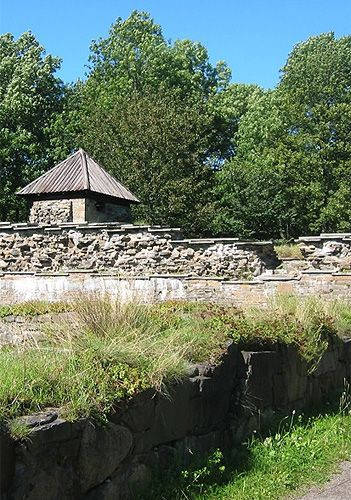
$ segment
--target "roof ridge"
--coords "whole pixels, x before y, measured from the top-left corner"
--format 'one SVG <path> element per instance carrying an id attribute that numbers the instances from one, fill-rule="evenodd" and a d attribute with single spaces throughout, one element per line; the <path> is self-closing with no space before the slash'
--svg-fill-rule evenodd
<path id="1" fill-rule="evenodd" d="M 79 151 L 82 163 L 82 171 L 84 188 L 87 190 L 91 189 L 90 188 L 90 179 L 89 172 L 87 164 L 87 159 L 86 157 L 87 153 L 81 148 L 80 147 Z"/>

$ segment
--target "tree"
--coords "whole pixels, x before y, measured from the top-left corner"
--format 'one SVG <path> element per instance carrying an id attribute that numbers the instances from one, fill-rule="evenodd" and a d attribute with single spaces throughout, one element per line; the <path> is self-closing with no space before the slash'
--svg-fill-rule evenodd
<path id="1" fill-rule="evenodd" d="M 61 111 L 61 104 L 63 93 L 63 84 L 54 74 L 60 64 L 60 60 L 49 55 L 45 56 L 43 48 L 31 33 L 25 33 L 16 40 L 11 34 L 0 35 L 0 165 L 1 169 L 0 188 L 0 216 L 2 220 L 19 220 L 25 212 L 25 208 L 15 195 L 15 191 L 41 173 L 50 165 L 51 156 L 50 151 L 50 126 L 55 115 Z"/>
<path id="2" fill-rule="evenodd" d="M 141 92 L 145 89 L 158 91 L 162 89 L 176 89 L 179 94 L 187 99 L 191 97 L 195 99 L 199 96 L 209 98 L 228 85 L 230 78 L 230 70 L 223 61 L 214 66 L 210 64 L 207 51 L 200 43 L 187 40 L 178 40 L 173 44 L 164 38 L 161 27 L 155 23 L 148 13 L 135 11 L 125 21 L 119 18 L 112 26 L 108 37 L 93 43 L 91 47 L 90 65 L 90 71 L 87 82 L 87 96 L 91 95 L 99 100 L 100 104 L 111 102 L 115 96 L 125 95 L 132 91 Z"/>
<path id="3" fill-rule="evenodd" d="M 235 158 L 227 163 L 218 177 L 219 208 L 221 212 L 214 223 L 217 231 L 227 233 L 235 231 L 242 235 L 286 237 L 297 236 L 307 232 L 333 231 L 351 229 L 350 211 L 346 202 L 350 192 L 351 154 L 351 37 L 336 39 L 333 34 L 323 34 L 295 47 L 282 71 L 282 78 L 277 88 L 253 101 L 247 112 L 240 122 L 235 138 L 238 145 Z M 240 179 L 240 190 L 235 179 Z"/>
<path id="4" fill-rule="evenodd" d="M 84 133 L 81 139 L 84 148 L 93 153 L 104 166 L 138 195 L 143 203 L 135 212 L 138 219 L 148 223 L 167 224 L 184 228 L 191 234 L 208 232 L 210 222 L 211 208 L 210 204 L 214 173 L 207 163 L 208 158 L 217 154 L 210 139 L 213 129 L 211 116 L 206 114 L 206 108 L 201 103 L 193 104 L 186 103 L 175 93 L 170 91 L 157 93 L 153 92 L 141 94 L 137 92 L 116 98 L 114 107 L 108 110 L 97 106 L 95 114 L 85 116 Z"/>
<path id="5" fill-rule="evenodd" d="M 210 64 L 206 49 L 201 44 L 186 40 L 177 41 L 173 44 L 165 40 L 161 29 L 145 12 L 134 12 L 124 21 L 118 19 L 111 29 L 108 38 L 93 43 L 92 48 L 90 72 L 83 90 L 80 143 L 124 183 L 139 196 L 144 205 L 138 211 L 138 215 L 149 222 L 181 225 L 191 233 L 209 231 L 209 212 L 208 208 L 214 181 L 213 171 L 231 154 L 232 143 L 229 123 L 232 118 L 220 96 L 225 89 L 229 91 L 230 72 L 224 63 Z"/>

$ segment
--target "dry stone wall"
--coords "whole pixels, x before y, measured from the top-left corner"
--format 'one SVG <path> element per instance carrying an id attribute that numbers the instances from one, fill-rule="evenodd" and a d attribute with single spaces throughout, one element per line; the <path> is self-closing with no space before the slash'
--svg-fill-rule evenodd
<path id="1" fill-rule="evenodd" d="M 274 418 L 296 411 L 305 411 L 328 401 L 343 388 L 343 380 L 351 379 L 351 342 L 347 339 L 331 339 L 328 347 L 315 370 L 311 371 L 306 363 L 293 348 L 278 346 L 262 351 L 239 351 L 235 345 L 230 345 L 220 364 L 215 366 L 205 363 L 194 366 L 188 378 L 170 387 L 168 398 L 149 389 L 124 405 L 120 405 L 110 417 L 107 425 L 100 427 L 91 421 L 83 420 L 73 423 L 60 419 L 57 409 L 49 409 L 43 413 L 22 418 L 22 423 L 32 429 L 29 439 L 24 441 L 11 439 L 4 429 L 0 434 L 0 492 L 2 500 L 75 500 L 113 500 L 146 498 L 152 484 L 154 471 L 163 472 L 176 462 L 184 466 L 197 456 L 201 457 L 217 448 L 226 451 L 245 441 L 255 430 L 270 429 Z"/>
<path id="2" fill-rule="evenodd" d="M 153 228 L 133 226 L 119 227 L 112 224 L 90 224 L 75 226 L 67 224 L 60 227 L 16 226 L 0 227 L 0 271 L 10 272 L 87 270 L 112 271 L 127 276 L 158 274 L 188 274 L 194 276 L 220 276 L 234 278 L 252 278 L 261 274 L 275 265 L 277 260 L 271 242 L 241 242 L 236 239 L 202 239 L 196 240 L 180 239 L 179 231 L 172 229 Z"/>
<path id="3" fill-rule="evenodd" d="M 301 237 L 297 240 L 304 258 L 304 263 L 310 268 L 322 270 L 329 270 L 340 271 L 351 270 L 351 233 L 323 233 L 319 236 Z"/>

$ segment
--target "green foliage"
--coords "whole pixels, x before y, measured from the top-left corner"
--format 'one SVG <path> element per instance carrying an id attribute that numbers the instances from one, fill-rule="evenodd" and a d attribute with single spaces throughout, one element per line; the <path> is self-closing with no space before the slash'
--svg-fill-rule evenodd
<path id="1" fill-rule="evenodd" d="M 213 120 L 206 110 L 206 106 L 200 103 L 187 104 L 173 92 L 153 92 L 141 93 L 133 92 L 126 96 L 117 96 L 112 106 L 107 110 L 102 107 L 97 107 L 92 114 L 86 114 L 83 120 L 84 130 L 81 141 L 83 147 L 94 154 L 110 172 L 123 181 L 142 200 L 142 205 L 134 209 L 135 218 L 155 224 L 166 224 L 183 227 L 190 233 L 204 233 L 209 227 L 212 215 L 211 192 L 214 181 L 214 172 L 206 162 L 208 158 L 217 154 L 212 140 L 213 130 Z"/>
<path id="2" fill-rule="evenodd" d="M 173 472 L 167 481 L 163 480 L 163 485 L 155 485 L 150 497 L 154 499 L 179 499 L 217 500 L 221 499 L 250 500 L 281 500 L 314 484 L 324 483 L 337 468 L 336 463 L 342 460 L 349 460 L 351 455 L 351 418 L 350 413 L 331 413 L 312 418 L 296 416 L 294 411 L 292 415 L 282 421 L 277 433 L 265 438 L 255 436 L 231 456 L 225 457 L 218 450 L 213 454 L 200 466 L 195 462 L 185 471 Z"/>
<path id="3" fill-rule="evenodd" d="M 36 316 L 45 314 L 50 313 L 59 313 L 68 311 L 72 309 L 72 305 L 62 302 L 29 301 L 21 303 L 9 305 L 0 305 L 0 318 L 2 318 L 13 315 L 16 316 Z"/>
<path id="4" fill-rule="evenodd" d="M 147 13 L 135 11 L 126 19 L 118 18 L 111 28 L 109 35 L 92 43 L 87 79 L 66 86 L 54 75 L 61 61 L 47 54 L 30 32 L 16 39 L 10 34 L 0 36 L 0 163 L 3 173 L 0 182 L 0 218 L 14 220 L 23 218 L 26 210 L 22 201 L 15 198 L 15 191 L 79 147 L 83 147 L 131 189 L 142 200 L 142 205 L 135 208 L 135 219 L 149 223 L 181 226 L 191 235 L 217 234 L 250 238 L 289 238 L 306 233 L 326 231 L 350 231 L 351 211 L 349 207 L 351 164 L 351 36 L 336 38 L 333 33 L 321 34 L 295 46 L 283 68 L 280 82 L 274 90 L 264 91 L 257 86 L 231 83 L 229 69 L 223 61 L 211 64 L 206 48 L 198 42 L 187 40 L 166 41 L 160 26 Z"/>
<path id="5" fill-rule="evenodd" d="M 285 238 L 311 232 L 350 230 L 350 211 L 346 202 L 349 195 L 349 181 L 351 162 L 351 130 L 350 126 L 351 108 L 351 37 L 335 38 L 333 34 L 323 34 L 296 45 L 282 71 L 282 78 L 277 88 L 254 100 L 242 120 L 236 137 L 238 148 L 236 157 L 225 165 L 218 177 L 218 189 L 221 211 L 216 221 L 216 229 L 223 233 L 234 232 L 238 235 L 262 237 L 266 236 Z"/>
<path id="6" fill-rule="evenodd" d="M 51 157 L 50 146 L 50 127 L 57 114 L 61 112 L 61 102 L 63 94 L 63 86 L 61 81 L 53 75 L 59 67 L 60 60 L 49 55 L 44 56 L 44 49 L 30 32 L 22 34 L 16 41 L 11 34 L 0 35 L 0 131 L 1 135 L 0 148 L 0 163 L 2 175 L 0 181 L 0 220 L 20 220 L 26 212 L 24 204 L 14 196 L 15 191 L 43 172 L 50 164 Z"/>
<path id="7" fill-rule="evenodd" d="M 87 84 L 87 91 L 93 93 L 94 97 L 107 103 L 111 101 L 116 95 L 125 95 L 132 91 L 137 91 L 141 92 L 146 89 L 175 89 L 184 97 L 208 97 L 228 84 L 231 73 L 225 63 L 219 62 L 215 67 L 210 64 L 207 51 L 199 42 L 193 42 L 189 40 L 178 40 L 173 44 L 164 38 L 161 27 L 155 23 L 148 13 L 135 11 L 125 20 L 118 18 L 112 26 L 108 37 L 94 42 L 91 47 L 90 65 L 90 72 Z"/>
<path id="8" fill-rule="evenodd" d="M 211 66 L 206 49 L 199 43 L 188 40 L 179 40 L 173 43 L 166 41 L 159 26 L 145 12 L 134 12 L 124 21 L 118 19 L 111 29 L 108 38 L 94 43 L 91 48 L 91 67 L 83 92 L 83 98 L 81 110 L 79 142 L 109 170 L 138 195 L 144 205 L 135 210 L 136 218 L 151 223 L 181 226 L 190 234 L 204 234 L 209 232 L 214 210 L 213 205 L 214 170 L 220 166 L 224 158 L 230 156 L 233 148 L 232 139 L 240 115 L 246 108 L 246 101 L 257 88 L 253 86 L 229 86 L 230 73 L 224 62 Z"/>

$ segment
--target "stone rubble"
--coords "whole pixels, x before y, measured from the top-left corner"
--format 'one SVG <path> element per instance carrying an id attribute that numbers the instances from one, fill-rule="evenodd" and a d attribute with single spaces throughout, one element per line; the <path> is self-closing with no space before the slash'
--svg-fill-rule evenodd
<path id="1" fill-rule="evenodd" d="M 72 220 L 72 204 L 71 200 L 67 199 L 68 200 L 43 200 L 39 202 L 35 202 L 32 207 L 30 213 L 29 222 L 39 224 L 50 224 L 50 221 L 54 219 L 56 222 L 61 223 L 68 222 Z"/>

